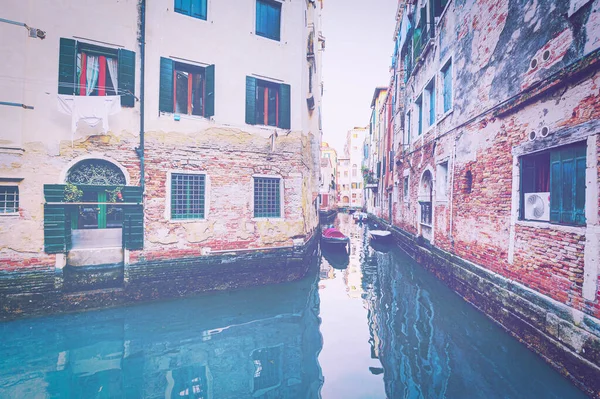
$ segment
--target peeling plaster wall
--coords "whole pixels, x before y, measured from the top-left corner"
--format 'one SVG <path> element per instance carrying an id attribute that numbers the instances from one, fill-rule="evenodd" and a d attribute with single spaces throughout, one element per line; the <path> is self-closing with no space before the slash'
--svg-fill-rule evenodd
<path id="1" fill-rule="evenodd" d="M 126 253 L 125 263 L 132 264 L 149 259 L 166 259 L 184 256 L 200 256 L 203 249 L 230 250 L 293 245 L 293 238 L 308 240 L 318 226 L 318 215 L 315 207 L 319 184 L 321 50 L 316 39 L 317 62 L 312 79 L 316 108 L 309 112 L 307 105 L 309 63 L 306 52 L 308 32 L 314 24 L 317 36 L 320 32 L 320 8 L 299 1 L 283 2 L 281 42 L 255 36 L 255 5 L 250 1 L 233 13 L 230 6 L 208 0 L 208 21 L 174 13 L 172 0 L 147 2 L 145 129 L 146 133 L 145 249 Z M 0 36 L 11 39 L 0 43 L 7 57 L 0 67 L 0 89 L 3 99 L 35 106 L 33 110 L 0 106 L 0 118 L 7 123 L 0 133 L 0 178 L 19 178 L 20 209 L 18 215 L 0 215 L 0 271 L 8 271 L 62 268 L 60 257 L 43 254 L 43 185 L 62 183 L 69 165 L 78 159 L 96 157 L 110 160 L 126 170 L 132 185 L 140 185 L 140 161 L 134 149 L 139 145 L 139 100 L 134 106 L 109 117 L 109 131 L 103 134 L 99 126 L 92 128 L 82 123 L 71 136 L 71 118 L 57 111 L 57 101 L 59 42 L 61 37 L 108 43 L 136 52 L 136 96 L 140 94 L 139 4 L 137 0 L 126 0 L 100 7 L 87 1 L 40 8 L 34 2 L 10 0 L 3 17 L 27 23 L 48 32 L 45 40 L 27 38 L 27 31 L 22 27 L 0 23 Z M 215 64 L 215 116 L 210 119 L 184 115 L 177 122 L 172 114 L 158 112 L 160 57 L 177 57 L 181 62 Z M 291 130 L 245 124 L 245 76 L 260 76 L 291 84 Z M 167 176 L 169 171 L 206 172 L 209 183 L 207 219 L 187 222 L 169 220 Z M 281 176 L 283 183 L 282 218 L 266 220 L 253 219 L 253 174 Z M 220 40 L 199 40 L 202 36 Z M 111 21 L 111 29 L 106 29 L 106 22 Z M 248 54 L 267 55 L 252 58 Z"/>

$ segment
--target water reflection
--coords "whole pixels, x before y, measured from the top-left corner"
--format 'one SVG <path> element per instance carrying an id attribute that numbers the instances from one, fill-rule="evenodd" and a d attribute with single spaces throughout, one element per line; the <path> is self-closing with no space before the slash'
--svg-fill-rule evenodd
<path id="1" fill-rule="evenodd" d="M 576 398 L 585 396 L 562 377 L 395 247 L 384 245 L 369 245 L 366 233 L 368 226 L 354 223 L 349 215 L 340 215 L 335 225 L 351 239 L 351 253 L 338 254 L 324 248 L 306 278 L 298 282 L 126 308 L 34 319 L 0 324 L 0 398 L 54 397 L 59 398 L 254 398 L 532 398 Z"/>
<path id="2" fill-rule="evenodd" d="M 299 282 L 242 291 L 112 310 L 29 320 L 0 324 L 0 397 L 115 398 L 123 397 L 166 398 L 278 398 L 317 397 L 322 380 L 317 358 L 321 343 L 318 327 L 318 294 L 316 290 L 316 269 L 307 278 Z"/>

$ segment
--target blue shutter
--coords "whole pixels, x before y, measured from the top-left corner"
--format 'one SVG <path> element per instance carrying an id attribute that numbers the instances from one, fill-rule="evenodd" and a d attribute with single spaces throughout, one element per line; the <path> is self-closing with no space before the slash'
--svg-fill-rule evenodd
<path id="1" fill-rule="evenodd" d="M 245 122 L 252 125 L 256 124 L 256 79 L 247 75 L 246 80 L 246 111 Z"/>
<path id="2" fill-rule="evenodd" d="M 435 112 L 435 85 L 432 85 L 431 87 L 429 99 L 429 126 L 432 126 L 435 122 L 436 117 Z"/>
<path id="3" fill-rule="evenodd" d="M 444 84 L 443 91 L 444 103 L 443 107 L 444 109 L 444 113 L 448 112 L 452 106 L 452 65 L 450 62 L 444 72 L 443 79 L 443 86 Z"/>
<path id="4" fill-rule="evenodd" d="M 382 169 L 382 175 L 385 176 L 386 172 L 386 165 L 387 165 L 386 161 L 386 157 L 384 154 L 383 158 L 382 167 L 381 165 Z"/>
<path id="5" fill-rule="evenodd" d="M 196 18 L 202 19 L 206 20 L 207 16 L 206 7 L 207 0 L 192 0 L 191 9 L 191 13 L 190 15 Z"/>
<path id="6" fill-rule="evenodd" d="M 417 102 L 418 110 L 418 135 L 421 135 L 422 133 L 422 104 L 420 101 L 418 104 Z"/>
<path id="7" fill-rule="evenodd" d="M 72 39 L 60 38 L 59 57 L 59 63 L 58 67 L 59 71 L 58 78 L 58 94 L 72 95 L 75 93 L 76 83 L 76 52 L 77 42 Z"/>
<path id="8" fill-rule="evenodd" d="M 205 86 L 206 94 L 205 117 L 209 117 L 214 116 L 215 112 L 215 65 L 209 65 L 205 70 L 205 80 L 206 84 Z"/>
<path id="9" fill-rule="evenodd" d="M 279 127 L 283 129 L 291 129 L 291 89 L 290 85 L 284 84 L 279 84 Z"/>
<path id="10" fill-rule="evenodd" d="M 133 107 L 135 103 L 135 53 L 131 51 L 123 49 L 119 49 L 118 54 L 118 91 L 121 96 L 121 105 L 125 107 Z"/>
<path id="11" fill-rule="evenodd" d="M 159 101 L 159 110 L 163 112 L 173 112 L 173 63 L 172 59 L 160 57 L 160 78 Z"/>
<path id="12" fill-rule="evenodd" d="M 562 149 L 551 152 L 550 163 L 550 188 L 551 192 L 550 201 L 550 219 L 552 222 L 581 225 L 585 224 L 585 180 L 586 158 L 586 148 L 585 144 L 572 145 Z"/>
<path id="13" fill-rule="evenodd" d="M 394 160 L 395 153 L 392 149 L 389 154 L 389 168 L 390 172 L 393 172 Z"/>

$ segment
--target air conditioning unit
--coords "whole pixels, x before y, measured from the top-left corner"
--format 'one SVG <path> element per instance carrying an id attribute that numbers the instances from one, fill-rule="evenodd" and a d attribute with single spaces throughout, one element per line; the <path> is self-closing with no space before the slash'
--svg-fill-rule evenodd
<path id="1" fill-rule="evenodd" d="M 546 221 L 550 220 L 550 192 L 541 192 L 539 193 L 526 193 L 524 196 L 524 218 L 527 220 Z"/>

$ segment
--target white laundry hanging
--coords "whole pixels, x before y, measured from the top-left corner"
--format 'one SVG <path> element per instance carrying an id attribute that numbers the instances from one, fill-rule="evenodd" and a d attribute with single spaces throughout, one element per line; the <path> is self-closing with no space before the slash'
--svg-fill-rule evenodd
<path id="1" fill-rule="evenodd" d="M 120 100 L 120 96 L 86 96 L 58 95 L 58 111 L 71 116 L 71 128 L 72 140 L 78 126 L 79 121 L 83 120 L 87 124 L 92 127 L 102 123 L 102 130 L 104 134 L 109 131 L 108 116 L 118 113 L 121 109 Z"/>

